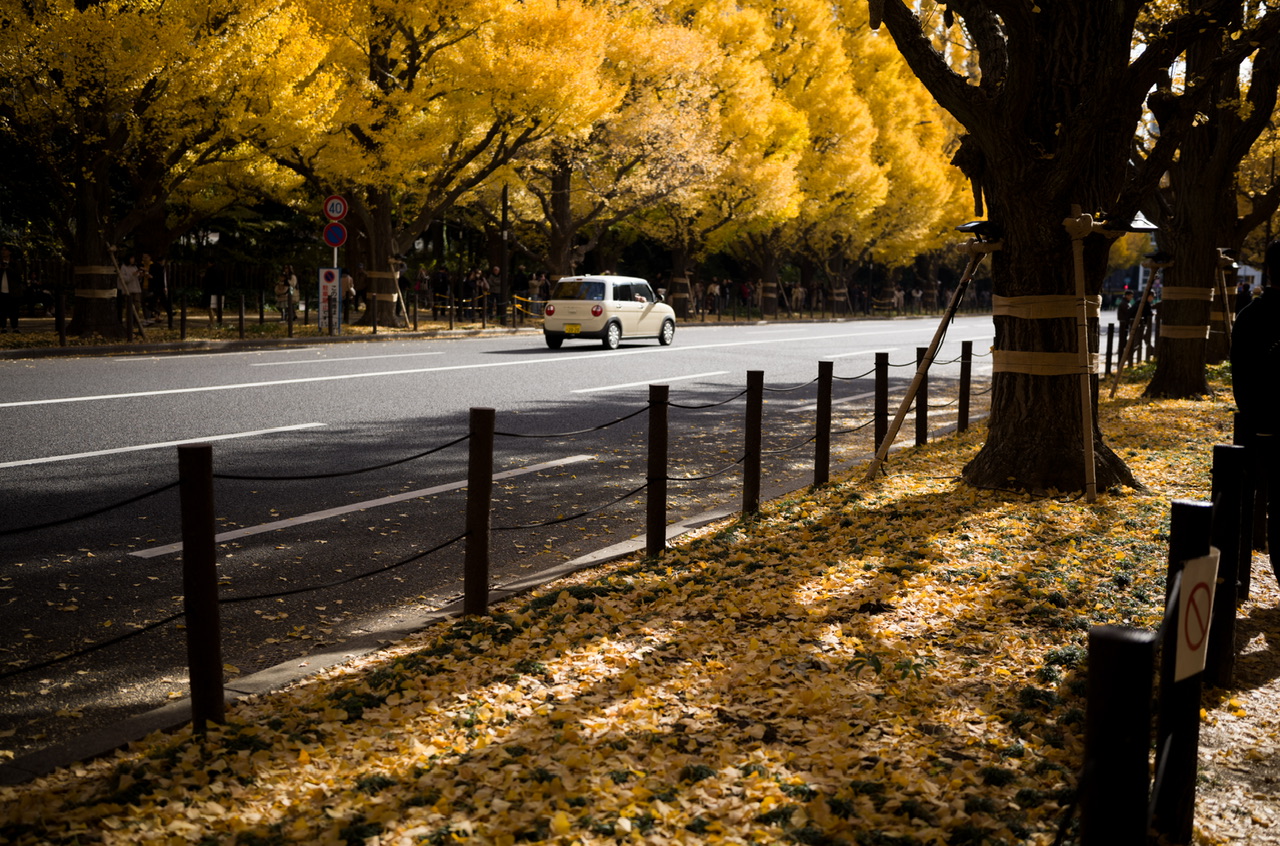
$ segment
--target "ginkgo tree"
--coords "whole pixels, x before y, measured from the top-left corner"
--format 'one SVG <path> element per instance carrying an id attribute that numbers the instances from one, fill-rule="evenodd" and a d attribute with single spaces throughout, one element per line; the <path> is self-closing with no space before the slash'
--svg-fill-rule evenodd
<path id="1" fill-rule="evenodd" d="M 1088 0 L 1056 0 L 1050 3 L 961 0 L 907 4 L 899 0 L 870 0 L 872 24 L 885 26 L 918 78 L 965 129 L 955 161 L 977 187 L 992 229 L 1002 237 L 1002 249 L 992 254 L 991 273 L 996 302 L 991 419 L 984 449 L 964 468 L 964 479 L 977 486 L 1041 490 L 1085 490 L 1092 477 L 1098 487 L 1137 483 L 1125 463 L 1104 442 L 1094 411 L 1086 422 L 1081 408 L 1096 407 L 1097 378 L 1088 355 L 1096 351 L 1096 331 L 1078 332 L 1078 319 L 1086 304 L 1076 296 L 1073 236 L 1081 242 L 1085 298 L 1099 294 L 1111 243 L 1155 189 L 1218 76 L 1275 34 L 1280 16 L 1269 12 L 1244 28 L 1219 15 L 1227 4 L 1210 2 L 1182 5 L 1134 50 L 1140 15 L 1153 4 L 1139 0 L 1099 3 Z M 1190 47 L 1224 32 L 1235 32 L 1203 77 L 1190 81 L 1178 107 L 1161 116 L 1158 138 L 1142 160 L 1134 160 L 1134 138 L 1148 96 Z M 939 23 L 972 48 L 978 76 L 958 72 L 933 40 Z M 1076 209 L 1108 220 L 1100 230 Z M 1079 350 L 1080 336 L 1088 338 L 1089 349 Z"/>
<path id="2" fill-rule="evenodd" d="M 374 305 L 366 318 L 388 326 L 404 319 L 397 314 L 396 259 L 448 208 L 506 164 L 522 147 L 551 135 L 576 131 L 616 104 L 622 92 L 599 72 L 606 59 L 606 17 L 583 2 L 539 0 L 513 4 L 490 0 L 453 0 L 426 5 L 398 0 L 351 4 L 303 0 L 318 34 L 330 47 L 322 62 L 325 72 L 301 83 L 317 102 L 317 119 L 271 126 L 259 141 L 264 150 L 305 177 L 317 193 L 339 191 L 350 201 L 356 259 L 348 265 L 363 265 Z"/>
<path id="3" fill-rule="evenodd" d="M 856 82 L 859 73 L 874 74 L 875 70 L 858 55 L 847 54 L 845 47 L 859 43 L 845 40 L 832 6 L 822 2 L 800 2 L 779 10 L 771 4 L 750 4 L 766 21 L 771 18 L 770 41 L 759 55 L 778 94 L 804 122 L 804 144 L 795 160 L 798 198 L 792 215 L 767 217 L 744 232 L 738 245 L 748 251 L 767 286 L 778 281 L 778 265 L 787 255 L 799 253 L 806 244 L 820 243 L 856 228 L 880 208 L 889 194 L 888 162 L 875 148 L 881 130 Z"/>
<path id="4" fill-rule="evenodd" d="M 37 0 L 9 6 L 0 35 L 0 73 L 7 95 L 0 99 L 0 130 L 19 138 L 29 166 L 43 170 L 48 184 L 58 189 L 56 222 L 75 271 L 74 333 L 113 336 L 124 332 L 117 315 L 115 251 L 143 221 L 163 215 L 170 194 L 237 145 L 244 130 L 245 104 L 271 86 L 280 62 L 306 61 L 294 51 L 299 28 L 276 1 L 230 2 L 219 0 L 152 2 Z"/>
<path id="5" fill-rule="evenodd" d="M 1211 341 L 1218 340 L 1219 360 L 1226 356 L 1225 291 L 1218 293 L 1220 248 L 1237 248 L 1254 220 L 1238 215 L 1235 176 L 1250 149 L 1271 124 L 1280 85 L 1280 39 L 1268 39 L 1248 58 L 1247 67 L 1234 69 L 1222 58 L 1240 33 L 1239 25 L 1220 27 L 1216 38 L 1204 38 L 1187 52 L 1186 77 L 1217 76 L 1204 103 L 1189 105 L 1168 86 L 1150 100 L 1156 119 L 1166 124 L 1174 111 L 1198 106 L 1196 116 L 1185 133 L 1160 192 L 1160 246 L 1168 257 L 1164 274 L 1155 372 L 1147 388 L 1147 396 L 1173 398 L 1202 397 L 1210 392 L 1206 371 Z M 1238 0 L 1219 9 L 1225 20 L 1243 21 L 1244 4 Z"/>

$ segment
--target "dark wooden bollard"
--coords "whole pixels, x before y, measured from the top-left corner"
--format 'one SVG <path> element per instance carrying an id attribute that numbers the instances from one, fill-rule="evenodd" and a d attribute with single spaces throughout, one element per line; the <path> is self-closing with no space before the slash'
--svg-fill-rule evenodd
<path id="1" fill-rule="evenodd" d="M 759 511 L 760 499 L 762 453 L 763 371 L 748 371 L 744 438 L 745 442 L 743 497 L 742 511 L 744 515 L 752 515 Z"/>
<path id="2" fill-rule="evenodd" d="M 465 549 L 464 560 L 464 591 L 463 614 L 468 615 L 482 615 L 487 613 L 489 582 L 489 557 L 491 522 L 491 500 L 494 454 L 495 410 L 491 408 L 471 408 L 470 413 L 470 427 Z"/>
<path id="3" fill-rule="evenodd" d="M 193 729 L 204 733 L 208 722 L 224 722 L 224 702 L 216 564 L 212 461 L 212 447 L 209 443 L 178 446 L 180 501 L 183 547 L 183 600 L 186 628 Z"/>
<path id="4" fill-rule="evenodd" d="M 1220 550 L 1219 574 L 1214 601 L 1212 623 L 1209 636 L 1206 676 L 1207 683 L 1220 687 L 1228 687 L 1233 680 L 1235 659 L 1235 625 L 1240 584 L 1238 566 L 1240 545 L 1247 542 L 1243 537 L 1243 512 L 1247 449 L 1239 446 L 1215 445 L 1213 452 L 1212 486 L 1213 515 L 1212 544 Z"/>
<path id="5" fill-rule="evenodd" d="M 929 400 L 928 381 L 928 374 L 925 370 L 920 376 L 917 394 L 915 398 L 915 446 L 924 446 L 928 441 L 928 404 Z M 921 367 L 928 352 L 928 348 L 918 347 L 916 351 L 916 360 L 917 368 Z"/>
<path id="6" fill-rule="evenodd" d="M 969 426 L 972 384 L 973 341 L 966 340 L 962 342 L 960 369 L 960 380 L 958 400 L 958 409 L 957 432 L 966 431 Z"/>
<path id="7" fill-rule="evenodd" d="M 874 417 L 873 430 L 874 436 L 873 449 L 877 449 L 883 444 L 888 433 L 888 382 L 889 354 L 885 352 L 876 352 L 874 362 Z"/>
<path id="8" fill-rule="evenodd" d="M 1160 689 L 1157 722 L 1157 780 L 1152 807 L 1152 826 L 1168 843 L 1190 844 L 1194 817 L 1203 672 L 1174 682 L 1180 633 L 1176 614 L 1167 624 L 1162 648 Z M 1213 507 L 1209 503 L 1177 500 L 1172 503 L 1171 515 L 1166 605 L 1176 605 L 1173 590 L 1187 561 L 1209 554 Z"/>
<path id="9" fill-rule="evenodd" d="M 834 361 L 819 361 L 819 370 L 815 433 L 814 486 L 824 485 L 830 480 L 830 455 L 832 408 L 832 386 Z"/>
<path id="10" fill-rule="evenodd" d="M 658 557 L 665 548 L 666 538 L 668 451 L 669 446 L 668 413 L 669 385 L 649 385 L 649 439 L 647 467 L 646 536 L 646 554 L 650 557 Z"/>
<path id="11" fill-rule="evenodd" d="M 1149 783 L 1148 756 L 1150 748 L 1156 636 L 1153 632 L 1110 626 L 1095 626 L 1089 632 L 1084 772 L 1080 785 L 1081 822 L 1080 839 L 1081 846 L 1098 846 L 1114 844 L 1141 844 L 1146 842 Z"/>

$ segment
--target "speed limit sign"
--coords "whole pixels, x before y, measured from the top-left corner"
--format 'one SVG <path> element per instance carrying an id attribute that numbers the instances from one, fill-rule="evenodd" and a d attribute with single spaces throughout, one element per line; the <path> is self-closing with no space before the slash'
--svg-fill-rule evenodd
<path id="1" fill-rule="evenodd" d="M 324 203 L 324 214 L 329 220 L 334 222 L 342 220 L 346 215 L 348 211 L 348 204 L 344 197 L 335 194 L 328 197 Z"/>

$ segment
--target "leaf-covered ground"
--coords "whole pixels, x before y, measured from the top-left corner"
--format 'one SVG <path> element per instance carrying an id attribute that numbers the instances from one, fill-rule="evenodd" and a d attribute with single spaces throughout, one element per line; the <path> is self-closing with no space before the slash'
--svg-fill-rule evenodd
<path id="1" fill-rule="evenodd" d="M 87 763 L 17 788 L 0 788 L 0 840 L 12 843 L 652 843 L 1051 844 L 1075 789 L 1082 752 L 1086 632 L 1098 622 L 1154 628 L 1162 612 L 1169 501 L 1208 497 L 1211 446 L 1230 441 L 1230 392 L 1201 402 L 1146 401 L 1132 384 L 1103 409 L 1104 432 L 1150 490 L 1105 493 L 1096 503 L 973 491 L 957 483 L 957 471 L 982 443 L 980 430 L 895 455 L 887 477 L 869 486 L 850 480 L 767 505 L 756 521 L 715 524 L 655 561 L 630 560 L 593 570 L 494 608 L 492 617 L 444 623 L 382 653 L 268 696 L 243 701 L 208 736 L 156 735 L 109 760 Z M 1240 719 L 1224 696 L 1207 719 Z"/>

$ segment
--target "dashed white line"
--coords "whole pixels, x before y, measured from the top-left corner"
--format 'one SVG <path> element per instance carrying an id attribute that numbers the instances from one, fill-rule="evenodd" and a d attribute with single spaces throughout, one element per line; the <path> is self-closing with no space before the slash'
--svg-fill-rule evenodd
<path id="1" fill-rule="evenodd" d="M 727 374 L 728 370 L 673 377 L 648 379 L 644 381 L 573 390 L 571 393 L 578 394 L 616 390 L 645 386 L 653 384 L 663 384 L 678 381 L 696 379 Z"/>
<path id="2" fill-rule="evenodd" d="M 214 539 L 218 543 L 336 517 L 342 515 L 459 489 L 467 487 L 467 482 L 463 480 L 428 488 L 332 508 L 255 526 L 241 528 L 217 534 Z M 497 481 L 594 459 L 595 455 L 574 455 L 566 458 L 523 467 L 494 474 L 493 479 Z M 182 551 L 182 542 L 131 552 L 132 557 L 151 558 Z"/>
<path id="3" fill-rule="evenodd" d="M 161 442 L 62 455 L 12 461 L 0 463 L 0 468 L 6 468 L 80 459 L 108 455 L 173 447 L 188 444 L 247 438 L 276 433 L 295 431 L 325 426 L 323 423 L 315 422 L 244 432 L 192 438 L 174 441 Z"/>

